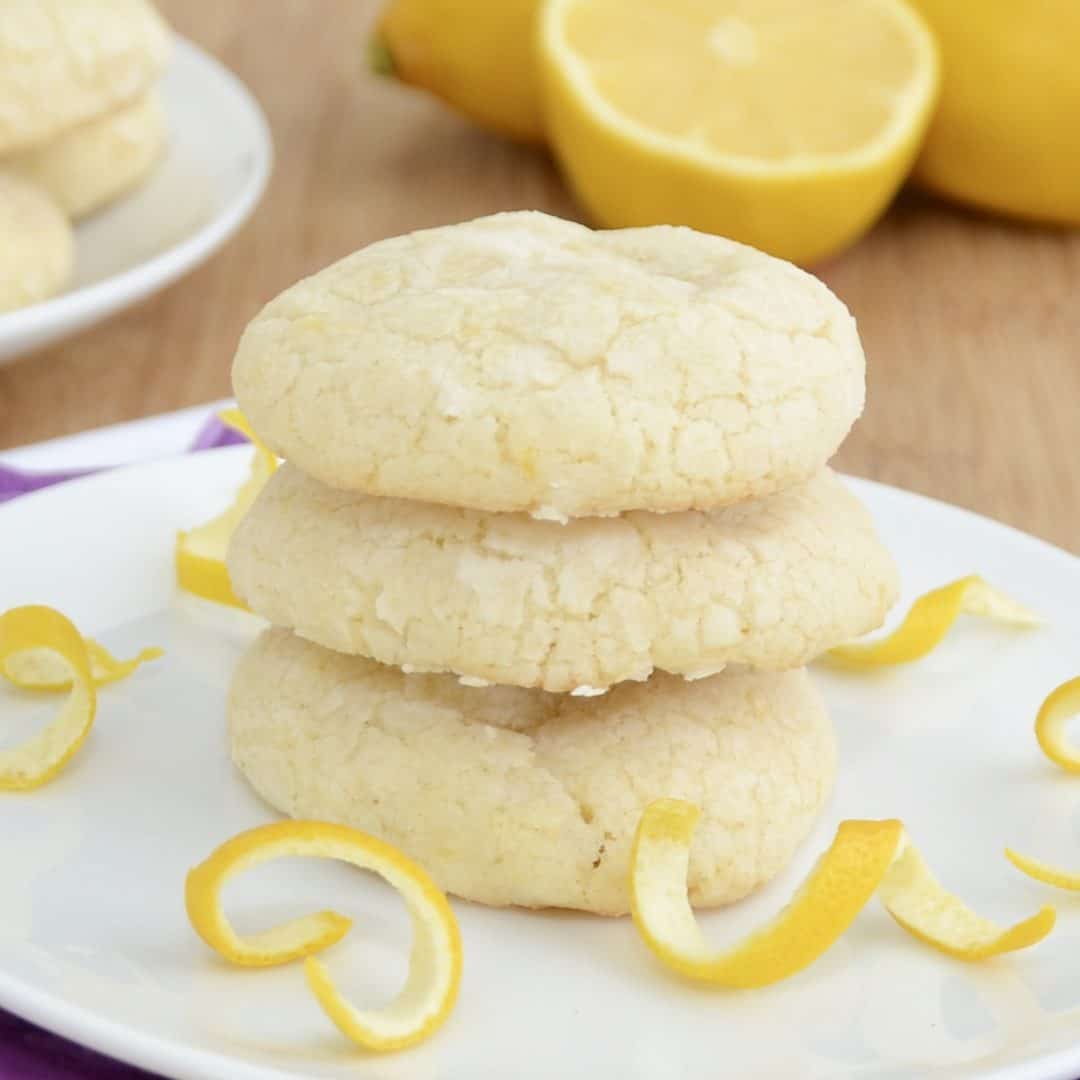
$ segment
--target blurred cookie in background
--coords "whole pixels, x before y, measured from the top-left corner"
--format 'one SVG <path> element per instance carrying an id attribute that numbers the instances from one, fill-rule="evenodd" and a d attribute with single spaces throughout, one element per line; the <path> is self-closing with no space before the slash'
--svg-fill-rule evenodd
<path id="1" fill-rule="evenodd" d="M 145 93 L 162 74 L 170 54 L 170 33 L 163 19 L 146 0 L 5 0 L 0 18 L 0 155 L 43 144 L 75 126 L 129 103 Z"/>
<path id="2" fill-rule="evenodd" d="M 113 112 L 78 125 L 46 144 L 13 156 L 9 162 L 11 168 L 46 191 L 74 221 L 99 209 L 136 188 L 151 172 L 161 159 L 167 143 L 167 120 L 156 90 Z"/>
<path id="3" fill-rule="evenodd" d="M 0 11 L 0 168 L 5 176 L 0 188 L 0 311 L 30 305 L 61 292 L 72 276 L 74 244 L 68 219 L 77 220 L 117 199 L 143 182 L 162 158 L 167 141 L 167 121 L 155 88 L 169 59 L 171 39 L 167 24 L 147 0 L 6 0 Z"/>
<path id="4" fill-rule="evenodd" d="M 0 312 L 26 306 L 47 298 L 60 290 L 71 275 L 73 257 L 73 237 L 70 222 L 49 196 L 17 175 L 0 170 Z"/>

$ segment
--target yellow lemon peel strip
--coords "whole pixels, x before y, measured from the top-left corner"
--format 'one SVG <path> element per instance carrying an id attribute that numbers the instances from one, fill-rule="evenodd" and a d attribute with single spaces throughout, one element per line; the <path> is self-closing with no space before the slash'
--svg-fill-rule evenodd
<path id="1" fill-rule="evenodd" d="M 413 1045 L 425 1039 L 445 1021 L 456 1000 L 462 969 L 462 953 L 459 927 L 447 899 L 421 868 L 391 846 L 358 830 L 322 822 L 286 821 L 250 830 L 226 842 L 187 876 L 186 908 L 192 925 L 205 942 L 233 963 L 264 967 L 306 956 L 305 975 L 309 986 L 327 1015 L 346 1036 L 370 1050 L 387 1051 Z M 330 910 L 306 916 L 255 935 L 242 937 L 235 932 L 220 907 L 220 891 L 226 879 L 254 865 L 283 856 L 312 856 L 334 858 L 377 873 L 401 895 L 412 917 L 414 937 L 407 980 L 397 999 L 379 1010 L 358 1010 L 340 995 L 324 966 L 310 955 L 339 941 L 351 927 L 350 920 Z"/>
<path id="2" fill-rule="evenodd" d="M 691 837 L 700 812 L 694 805 L 678 800 L 661 799 L 647 806 L 638 827 L 631 855 L 631 906 L 634 921 L 649 947 L 665 964 L 695 979 L 733 988 L 753 988 L 780 981 L 808 966 L 834 943 L 869 900 L 891 861 L 903 834 L 898 821 L 842 823 L 834 842 L 792 900 L 792 904 L 769 923 L 726 952 L 715 953 L 706 942 L 689 902 L 686 887 Z"/>
<path id="3" fill-rule="evenodd" d="M 45 606 L 27 606 L 10 610 L 0 616 L 0 666 L 6 671 L 11 658 L 31 650 L 47 650 L 67 665 L 70 694 L 56 718 L 42 731 L 19 746 L 0 751 L 0 790 L 23 791 L 41 786 L 56 776 L 65 766 L 84 742 L 93 724 L 96 710 L 96 693 L 87 646 L 75 626 L 61 613 Z"/>
<path id="4" fill-rule="evenodd" d="M 1066 735 L 1068 722 L 1080 712 L 1080 677 L 1065 682 L 1050 693 L 1039 708 L 1035 724 L 1035 732 L 1039 745 L 1048 758 L 1066 770 L 1075 773 L 1080 773 L 1080 753 L 1070 745 Z"/>
<path id="5" fill-rule="evenodd" d="M 843 934 L 874 893 L 878 891 L 893 917 L 915 936 L 956 957 L 974 960 L 1034 944 L 1053 929 L 1054 913 L 1051 907 L 1016 927 L 1003 929 L 975 915 L 934 880 L 898 821 L 845 821 L 839 826 L 836 837 L 787 907 L 771 921 L 729 950 L 717 952 L 706 943 L 688 899 L 686 884 L 691 839 L 698 816 L 697 807 L 679 800 L 661 799 L 647 807 L 638 828 L 631 856 L 630 885 L 633 920 L 652 951 L 668 966 L 692 978 L 727 988 L 754 988 L 778 982 L 809 966 Z"/>
<path id="6" fill-rule="evenodd" d="M 1080 874 L 1074 873 L 1057 868 L 1051 865 L 1024 855 L 1012 849 L 1006 849 L 1005 853 L 1007 858 L 1022 872 L 1038 881 L 1071 891 L 1080 891 Z"/>
<path id="7" fill-rule="evenodd" d="M 1066 728 L 1069 721 L 1080 712 L 1080 676 L 1061 684 L 1047 696 L 1040 708 L 1036 719 L 1035 730 L 1038 742 L 1047 757 L 1068 771 L 1080 774 L 1080 755 L 1067 741 Z M 1022 872 L 1041 882 L 1072 891 L 1080 891 L 1080 874 L 1069 872 L 1024 855 L 1012 849 L 1005 849 L 1006 857 Z"/>
<path id="8" fill-rule="evenodd" d="M 254 453 L 248 477 L 237 493 L 232 504 L 216 518 L 189 531 L 178 533 L 175 553 L 177 580 L 181 588 L 193 594 L 215 602 L 240 607 L 246 607 L 233 592 L 225 561 L 229 542 L 238 524 L 278 466 L 277 457 L 259 441 L 238 408 L 222 411 L 220 420 L 245 435 L 252 443 Z"/>
<path id="9" fill-rule="evenodd" d="M 48 649 L 34 648 L 11 654 L 0 665 L 0 674 L 22 689 L 47 691 L 70 690 L 72 682 L 70 667 L 60 656 Z M 93 682 L 99 687 L 126 678 L 140 666 L 164 655 L 160 648 L 146 648 L 129 660 L 118 660 L 101 643 L 86 637 L 84 643 L 87 650 Z"/>
<path id="10" fill-rule="evenodd" d="M 905 835 L 904 843 L 877 890 L 879 898 L 896 921 L 917 938 L 947 954 L 964 961 L 977 961 L 1032 946 L 1047 936 L 1055 926 L 1056 912 L 1052 906 L 1044 906 L 1033 916 L 1006 929 L 980 916 L 942 888 L 930 871 L 920 853 Z"/>
<path id="11" fill-rule="evenodd" d="M 942 641 L 960 614 L 967 614 L 1021 627 L 1032 627 L 1041 624 L 1038 616 L 989 584 L 977 575 L 972 575 L 930 591 L 916 600 L 901 625 L 890 634 L 876 640 L 855 642 L 833 648 L 825 656 L 834 665 L 857 670 L 910 663 L 927 655 Z"/>

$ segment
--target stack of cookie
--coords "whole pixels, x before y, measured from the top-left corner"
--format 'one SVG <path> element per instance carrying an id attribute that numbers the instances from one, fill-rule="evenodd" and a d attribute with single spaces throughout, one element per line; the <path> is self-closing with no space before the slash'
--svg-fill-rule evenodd
<path id="1" fill-rule="evenodd" d="M 233 759 L 268 802 L 287 814 L 345 822 L 380 836 L 414 856 L 447 891 L 484 903 L 574 907 L 614 915 L 628 910 L 627 872 L 633 833 L 645 805 L 662 795 L 688 799 L 703 810 L 690 862 L 690 898 L 700 906 L 732 902 L 779 872 L 812 825 L 831 788 L 836 757 L 831 723 L 802 666 L 830 647 L 878 626 L 896 596 L 895 570 L 865 511 L 825 465 L 863 408 L 864 360 L 852 317 L 821 282 L 792 266 L 723 239 L 665 227 L 600 233 L 537 213 L 511 213 L 380 242 L 293 286 L 267 306 L 244 333 L 233 371 L 237 397 L 258 435 L 287 460 L 239 527 L 228 560 L 235 591 L 272 624 L 239 665 L 229 703 Z"/>
<path id="2" fill-rule="evenodd" d="M 155 89 L 169 54 L 169 31 L 147 0 L 6 0 L 0 19 L 0 311 L 30 305 L 59 291 L 71 276 L 73 256 L 72 222 L 108 204 L 141 183 L 161 158 L 167 138 L 165 117 Z"/>

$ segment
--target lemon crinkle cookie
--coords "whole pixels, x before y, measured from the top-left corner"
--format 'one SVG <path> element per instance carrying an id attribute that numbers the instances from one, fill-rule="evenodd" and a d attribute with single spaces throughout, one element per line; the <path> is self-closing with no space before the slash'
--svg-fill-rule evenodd
<path id="1" fill-rule="evenodd" d="M 551 518 L 710 508 L 782 490 L 815 474 L 840 444 L 864 405 L 864 360 L 854 320 L 823 283 L 793 266 L 722 238 L 670 226 L 603 232 L 534 212 L 516 211 L 375 243 L 283 292 L 252 321 L 242 338 L 232 372 L 237 398 L 256 431 L 277 452 L 332 487 L 501 512 L 520 511 Z"/>
<path id="2" fill-rule="evenodd" d="M 7 162 L 8 166 L 45 190 L 70 217 L 78 219 L 113 201 L 138 185 L 158 163 L 166 146 L 167 126 L 164 111 L 157 93 L 152 91 L 111 113 L 95 118 L 66 131 L 50 142 L 12 156 Z"/>
<path id="3" fill-rule="evenodd" d="M 280 628 L 265 631 L 238 666 L 228 705 L 232 757 L 254 787 L 270 804 L 289 815 L 347 823 L 392 843 L 420 862 L 442 888 L 465 898 L 492 905 L 558 906 L 614 915 L 628 911 L 628 861 L 634 830 L 647 803 L 661 796 L 684 798 L 702 807 L 689 869 L 690 898 L 697 907 L 734 902 L 781 871 L 810 829 L 831 788 L 835 766 L 834 732 L 820 699 L 803 670 L 779 674 L 729 673 L 693 682 L 658 674 L 646 683 L 624 684 L 602 698 L 589 700 L 515 688 L 468 689 L 446 675 L 407 675 L 395 668 L 321 649 Z"/>
<path id="4" fill-rule="evenodd" d="M 59 291 L 70 277 L 73 261 L 73 236 L 70 224 L 60 209 L 46 194 L 17 175 L 0 170 L 0 312 L 27 306 L 46 299 Z"/>
<path id="5" fill-rule="evenodd" d="M 0 7 L 0 155 L 48 142 L 71 127 L 118 108 L 144 94 L 164 70 L 171 42 L 166 24 L 147 0 L 6 0 Z"/>
<path id="6" fill-rule="evenodd" d="M 583 693 L 627 679 L 645 679 L 655 667 L 695 678 L 733 662 L 765 668 L 798 668 L 832 646 L 878 627 L 897 596 L 896 569 L 859 500 L 828 470 L 783 493 L 715 510 L 661 515 L 635 511 L 617 518 L 576 519 L 565 524 L 333 490 L 286 465 L 278 471 L 238 529 L 228 557 L 232 586 L 254 611 L 322 645 L 420 671 L 450 671 L 474 680 Z"/>

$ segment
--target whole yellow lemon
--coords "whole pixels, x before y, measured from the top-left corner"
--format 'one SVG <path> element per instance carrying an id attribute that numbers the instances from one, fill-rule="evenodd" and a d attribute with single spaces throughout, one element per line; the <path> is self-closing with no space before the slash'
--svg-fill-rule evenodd
<path id="1" fill-rule="evenodd" d="M 1080 225 L 1080 1 L 1064 0 L 914 0 L 938 38 L 943 62 L 943 81 L 939 104 L 916 167 L 916 178 L 932 190 L 982 207 L 1030 219 Z"/>
<path id="2" fill-rule="evenodd" d="M 375 67 L 428 91 L 488 129 L 526 142 L 543 139 L 539 82 L 535 49 L 536 23 L 539 0 L 390 0 L 380 19 L 372 46 Z"/>

